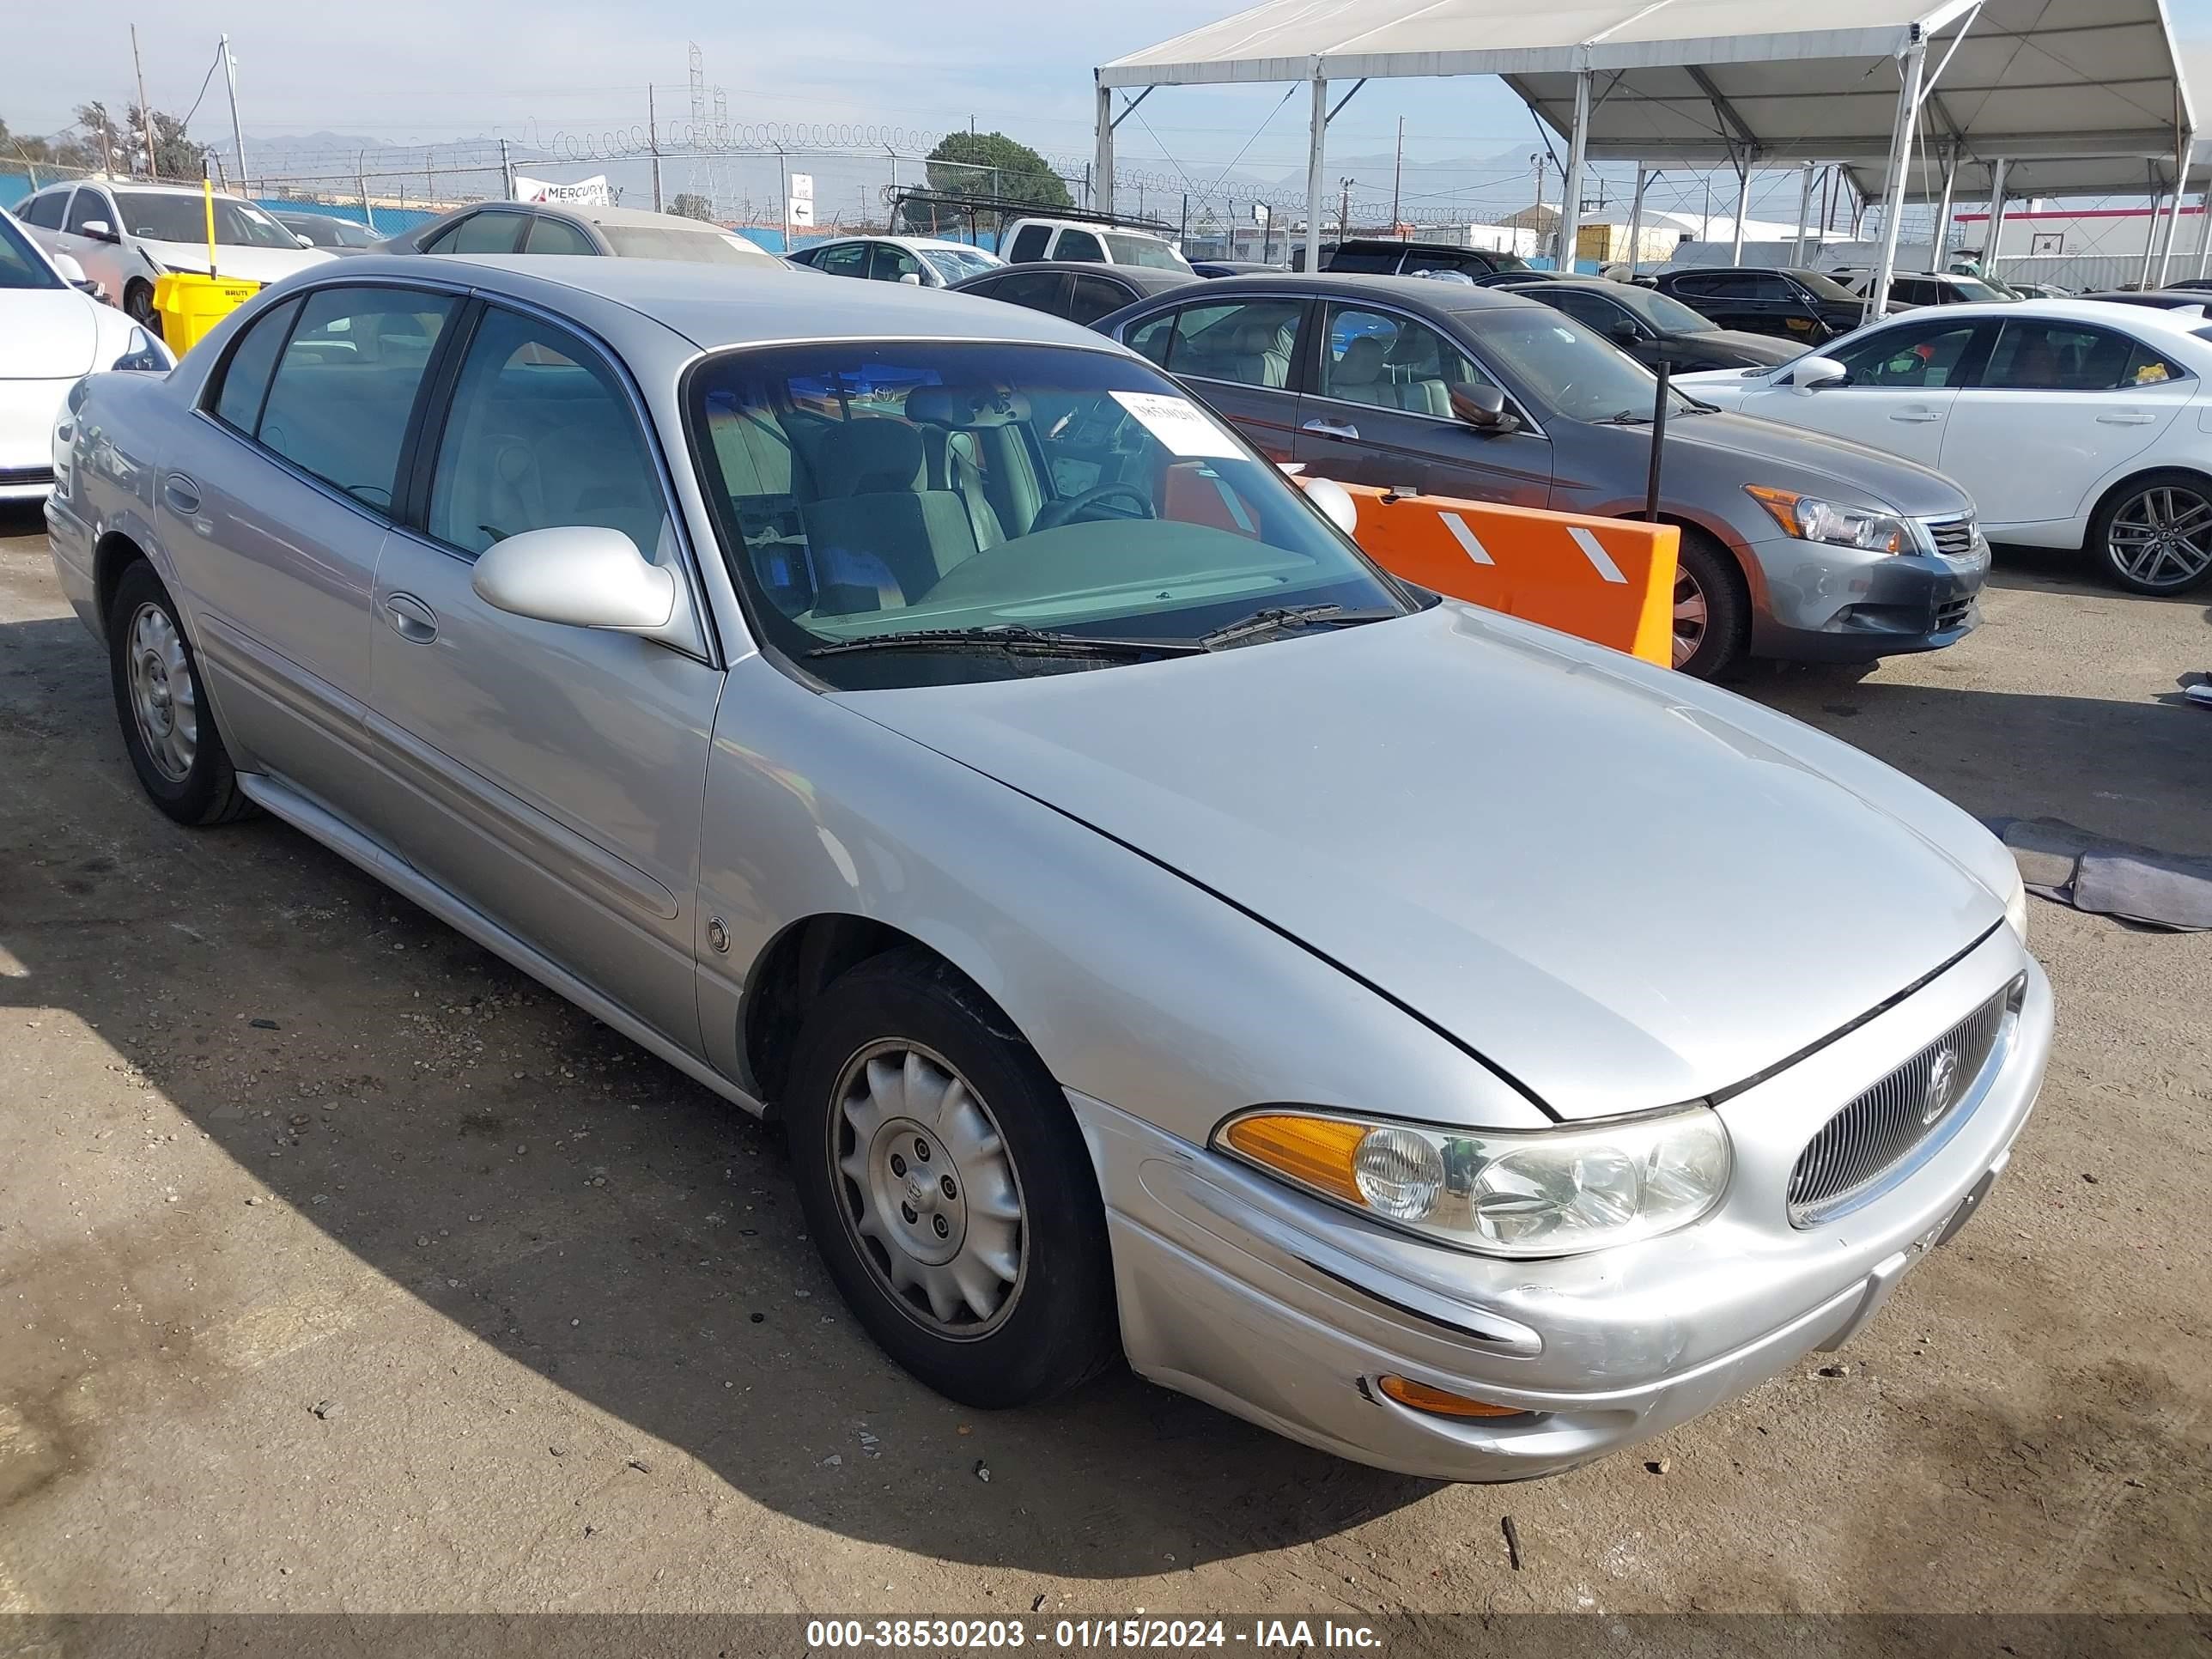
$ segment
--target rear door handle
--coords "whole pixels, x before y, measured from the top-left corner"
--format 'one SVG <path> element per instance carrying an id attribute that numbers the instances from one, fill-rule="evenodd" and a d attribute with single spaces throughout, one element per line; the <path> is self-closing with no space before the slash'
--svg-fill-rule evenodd
<path id="1" fill-rule="evenodd" d="M 1302 429 L 1308 433 L 1347 440 L 1358 440 L 1359 434 L 1357 427 L 1350 422 L 1318 418 L 1304 422 Z"/>
<path id="2" fill-rule="evenodd" d="M 1939 412 L 1927 410 L 1905 410 L 1894 412 L 1888 417 L 1894 422 L 1911 423 L 1929 423 L 1940 421 L 1942 417 Z"/>
<path id="3" fill-rule="evenodd" d="M 170 473 L 163 482 L 163 496 L 173 511 L 186 514 L 197 513 L 201 506 L 201 496 L 197 484 L 186 476 L 180 473 Z"/>
<path id="4" fill-rule="evenodd" d="M 437 617 L 428 605 L 410 594 L 393 592 L 384 601 L 386 617 L 393 628 L 403 638 L 416 643 L 428 643 L 435 639 L 438 629 Z"/>
<path id="5" fill-rule="evenodd" d="M 2099 423 L 2118 426 L 2139 426 L 2154 423 L 2157 417 L 2152 414 L 2138 411 L 2118 411 L 2101 415 L 2096 417 Z"/>

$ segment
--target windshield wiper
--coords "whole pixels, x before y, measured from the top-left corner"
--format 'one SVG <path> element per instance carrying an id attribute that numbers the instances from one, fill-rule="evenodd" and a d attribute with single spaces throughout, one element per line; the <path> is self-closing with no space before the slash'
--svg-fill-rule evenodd
<path id="1" fill-rule="evenodd" d="M 1199 642 L 1170 638 L 1155 640 L 1088 636 L 1010 624 L 975 628 L 927 629 L 868 636 L 830 642 L 809 649 L 810 658 L 864 651 L 896 649 L 993 651 L 1018 654 L 1099 657 L 1122 659 L 1193 653 L 1204 648 Z"/>
<path id="2" fill-rule="evenodd" d="M 1652 424 L 1652 416 L 1631 410 L 1621 411 L 1613 416 L 1593 422 L 1593 424 L 1625 426 Z"/>
<path id="3" fill-rule="evenodd" d="M 1202 635 L 1196 642 L 1200 648 L 1214 650 L 1279 632 L 1297 629 L 1318 623 L 1352 625 L 1392 619 L 1403 613 L 1393 611 L 1352 611 L 1334 603 L 1302 606 L 1268 608 Z"/>

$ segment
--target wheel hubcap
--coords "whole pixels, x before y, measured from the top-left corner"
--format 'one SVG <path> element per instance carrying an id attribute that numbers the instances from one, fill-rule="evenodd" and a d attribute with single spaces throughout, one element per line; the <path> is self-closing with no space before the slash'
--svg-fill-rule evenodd
<path id="1" fill-rule="evenodd" d="M 2195 580 L 2212 567 L 2212 501 L 2187 489 L 2162 488 L 2147 490 L 2129 501 L 2116 514 L 2108 535 L 2108 555 L 2115 568 L 2133 580 L 2148 586 L 2179 586 Z"/>
<path id="2" fill-rule="evenodd" d="M 849 1060 L 840 1079 L 829 1128 L 847 1226 L 882 1283 L 908 1315 L 939 1334 L 969 1340 L 988 1334 L 1007 1317 L 1024 1281 L 1025 1234 L 1023 1195 L 1001 1136 L 987 1105 L 949 1062 L 920 1046 L 894 1041 L 871 1045 Z"/>
<path id="3" fill-rule="evenodd" d="M 1680 670 L 1691 659 L 1705 639 L 1710 620 L 1707 598 L 1700 585 L 1686 568 L 1678 566 L 1674 589 L 1673 618 L 1673 665 Z"/>
<path id="4" fill-rule="evenodd" d="M 127 670 L 134 719 L 144 750 L 157 770 L 171 782 L 184 782 L 190 774 L 197 751 L 197 690 L 181 639 L 170 617 L 160 606 L 143 604 L 133 615 L 127 639 Z"/>

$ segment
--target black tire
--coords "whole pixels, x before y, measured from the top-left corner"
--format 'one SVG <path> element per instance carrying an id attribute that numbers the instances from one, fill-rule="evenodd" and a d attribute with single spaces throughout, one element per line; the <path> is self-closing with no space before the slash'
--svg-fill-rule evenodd
<path id="1" fill-rule="evenodd" d="M 2185 593 L 2212 579 L 2212 478 L 2172 469 L 2143 475 L 2117 487 L 2100 506 L 2094 517 L 2085 549 L 2106 579 L 2127 591 L 2151 597 Z M 2155 535 L 2156 526 L 2146 518 L 2136 547 L 2115 546 L 2114 535 L 2124 519 L 2138 520 L 2147 502 L 2154 516 L 2185 521 L 2191 532 L 2171 550 L 2146 550 L 2140 544 L 2144 535 Z"/>
<path id="2" fill-rule="evenodd" d="M 1675 600 L 1675 668 L 1692 677 L 1707 681 L 1718 679 L 1737 665 L 1748 642 L 1749 605 L 1747 590 L 1733 556 L 1698 529 L 1682 526 Z M 1700 599 L 1704 607 L 1701 629 L 1692 633 L 1692 619 L 1685 610 Z"/>
<path id="3" fill-rule="evenodd" d="M 154 305 L 154 286 L 142 279 L 135 279 L 127 284 L 123 299 L 123 307 L 128 315 L 158 338 L 161 333 L 161 318 Z"/>
<path id="4" fill-rule="evenodd" d="M 184 825 L 200 826 L 230 822 L 250 811 L 252 804 L 240 789 L 206 694 L 197 659 L 175 605 L 153 568 L 142 558 L 127 565 L 116 586 L 106 617 L 112 685 L 125 749 L 147 793 L 165 814 Z M 190 755 L 182 765 L 167 750 L 159 760 L 137 712 L 134 658 L 143 657 L 137 629 L 142 613 L 158 617 L 176 643 L 161 672 L 173 722 L 182 722 L 178 706 L 188 698 L 192 732 Z"/>
<path id="5" fill-rule="evenodd" d="M 1119 1352 L 1109 1247 L 1092 1167 L 1074 1117 L 1044 1065 L 969 981 L 927 951 L 911 946 L 872 957 L 832 982 L 806 1013 L 797 1041 L 783 1109 L 800 1197 L 812 1237 L 848 1306 L 878 1345 L 902 1366 L 939 1394 L 979 1409 L 1006 1408 L 1042 1401 L 1080 1384 L 1109 1364 Z M 886 1245 L 860 1232 L 867 1198 L 838 1159 L 868 1159 L 847 1115 L 840 1087 L 873 1048 L 908 1043 L 939 1056 L 985 1109 L 1010 1163 L 1020 1221 L 1006 1224 L 1018 1239 L 1018 1272 L 993 1322 L 963 1336 L 919 1305 L 919 1293 L 895 1289 Z M 876 1139 L 905 1145 L 891 1117 Z"/>

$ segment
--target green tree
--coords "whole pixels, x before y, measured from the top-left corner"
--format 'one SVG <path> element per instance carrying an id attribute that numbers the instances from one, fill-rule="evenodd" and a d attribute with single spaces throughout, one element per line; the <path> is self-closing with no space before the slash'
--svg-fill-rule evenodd
<path id="1" fill-rule="evenodd" d="M 197 179 L 201 174 L 204 148 L 186 136 L 183 119 L 173 114 L 155 110 L 150 112 L 155 174 L 163 179 Z M 146 127 L 149 112 L 134 104 L 129 107 L 129 154 L 133 162 L 142 161 L 147 151 Z"/>
<path id="2" fill-rule="evenodd" d="M 678 192 L 669 204 L 669 211 L 678 216 L 704 221 L 712 220 L 712 204 L 708 197 L 692 192 Z"/>
<path id="3" fill-rule="evenodd" d="M 928 184 L 934 192 L 1010 199 L 1047 210 L 1071 208 L 1073 200 L 1062 180 L 1042 155 L 1001 132 L 954 132 L 941 139 L 927 158 Z"/>

